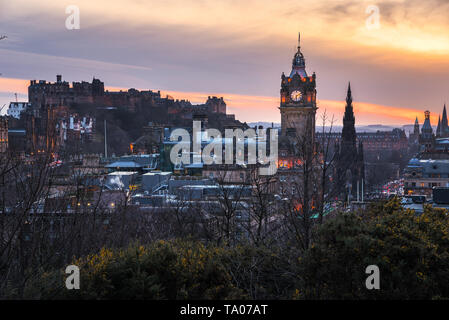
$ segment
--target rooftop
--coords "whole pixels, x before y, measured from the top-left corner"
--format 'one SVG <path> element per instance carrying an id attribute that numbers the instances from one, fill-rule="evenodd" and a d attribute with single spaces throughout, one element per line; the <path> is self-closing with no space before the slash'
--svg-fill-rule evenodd
<path id="1" fill-rule="evenodd" d="M 109 173 L 108 176 L 124 176 L 137 174 L 137 172 L 133 172 L 119 171 L 114 171 L 116 172 Z"/>

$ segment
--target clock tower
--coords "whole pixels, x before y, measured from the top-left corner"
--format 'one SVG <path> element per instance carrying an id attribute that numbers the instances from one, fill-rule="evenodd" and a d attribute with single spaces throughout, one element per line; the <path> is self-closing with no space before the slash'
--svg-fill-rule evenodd
<path id="1" fill-rule="evenodd" d="M 299 34 L 297 51 L 294 56 L 293 60 L 291 73 L 288 77 L 283 73 L 281 79 L 280 101 L 281 123 L 281 136 L 296 136 L 309 141 L 311 144 L 314 140 L 315 130 L 315 117 L 317 108 L 316 103 L 316 75 L 308 76 L 305 67 L 305 60 L 300 47 L 300 36 Z"/>

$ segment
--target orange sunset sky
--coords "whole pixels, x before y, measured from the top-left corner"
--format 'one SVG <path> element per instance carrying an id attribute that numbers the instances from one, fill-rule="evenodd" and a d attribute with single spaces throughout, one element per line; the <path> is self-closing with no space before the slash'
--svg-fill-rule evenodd
<path id="1" fill-rule="evenodd" d="M 434 126 L 444 104 L 449 99 L 449 1 L 445 0 L 357 0 L 250 0 L 246 1 L 228 0 L 101 1 L 73 0 L 10 1 L 0 0 L 0 35 L 8 35 L 7 39 L 0 41 L 0 107 L 14 100 L 17 92 L 19 100 L 27 100 L 27 86 L 30 79 L 55 80 L 56 74 L 62 74 L 65 81 L 91 81 L 93 77 L 101 79 L 109 90 L 133 88 L 159 90 L 176 98 L 202 103 L 211 95 L 223 96 L 228 106 L 228 113 L 235 113 L 239 120 L 250 122 L 260 121 L 279 122 L 279 93 L 281 72 L 289 73 L 297 44 L 297 33 L 301 31 L 301 47 L 306 59 L 306 68 L 309 74 L 316 71 L 319 108 L 336 117 L 336 125 L 341 125 L 347 85 L 351 80 L 357 125 L 375 124 L 396 125 L 411 124 L 417 115 L 422 123 L 424 110 L 430 109 Z M 77 5 L 80 10 L 80 30 L 67 30 L 65 26 L 67 15 L 65 10 L 68 5 Z M 367 28 L 366 20 L 373 16 L 369 6 L 377 6 L 379 13 L 379 28 Z"/>

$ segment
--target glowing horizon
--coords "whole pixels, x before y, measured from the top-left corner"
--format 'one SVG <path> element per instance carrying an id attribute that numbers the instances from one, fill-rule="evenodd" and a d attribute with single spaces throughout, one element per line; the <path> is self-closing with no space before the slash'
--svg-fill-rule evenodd
<path id="1" fill-rule="evenodd" d="M 280 122 L 279 103 L 279 97 L 259 96 L 255 96 L 218 92 L 187 92 L 158 89 L 153 89 L 153 91 L 160 91 L 163 98 L 167 95 L 180 100 L 188 100 L 193 104 L 204 104 L 209 96 L 214 96 L 223 97 L 227 105 L 228 113 L 235 114 L 237 119 L 243 122 Z M 354 101 L 353 103 L 356 120 L 356 125 L 372 125 L 381 123 L 385 125 L 396 126 L 400 126 L 414 123 L 416 116 L 421 124 L 424 120 L 424 111 L 416 110 L 408 108 L 393 106 L 385 106 L 364 102 Z M 320 118 L 325 109 L 329 120 L 334 116 L 334 125 L 339 126 L 344 113 L 345 101 L 331 100 L 318 100 L 317 124 L 321 121 Z M 0 88 L 4 89 L 11 94 L 16 93 L 23 95 L 27 95 L 27 90 L 30 80 L 20 79 L 10 79 L 0 78 Z M 115 91 L 125 91 L 129 89 L 124 87 L 115 87 L 106 85 L 104 90 Z M 431 123 L 435 124 L 438 119 L 438 115 L 431 113 Z M 255 119 L 254 112 L 254 108 L 264 116 Z M 371 121 L 374 114 L 376 117 L 376 122 Z M 138 90 L 148 90 L 139 87 Z"/>

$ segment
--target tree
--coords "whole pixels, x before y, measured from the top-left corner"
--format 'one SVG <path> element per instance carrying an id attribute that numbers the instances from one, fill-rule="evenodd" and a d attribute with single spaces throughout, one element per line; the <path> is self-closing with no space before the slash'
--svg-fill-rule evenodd
<path id="1" fill-rule="evenodd" d="M 285 136 L 281 138 L 281 144 L 280 149 L 284 149 L 285 154 L 288 154 L 288 168 L 279 168 L 278 174 L 280 178 L 281 211 L 284 216 L 283 227 L 288 240 L 293 240 L 296 246 L 301 250 L 305 250 L 310 246 L 312 239 L 312 231 L 317 220 L 314 216 L 318 213 L 318 208 L 320 207 L 322 182 L 320 180 L 322 176 L 321 172 L 323 169 L 322 163 L 323 159 L 318 145 L 315 140 L 315 118 L 309 118 L 304 127 L 296 128 L 294 123 L 290 123 L 289 126 L 296 129 L 291 132 L 287 132 Z"/>
<path id="2" fill-rule="evenodd" d="M 355 213 L 343 214 L 325 223 L 317 232 L 316 241 L 300 259 L 298 274 L 300 286 L 299 297 L 309 299 L 428 299 L 449 297 L 449 289 L 447 285 L 449 277 L 449 219 L 445 210 L 428 208 L 419 217 L 413 210 L 406 210 L 401 207 L 399 200 L 396 198 L 387 203 L 380 203 L 359 214 Z M 380 270 L 380 290 L 367 290 L 365 283 L 366 277 L 365 270 L 368 265 L 377 265 Z"/>
<path id="3" fill-rule="evenodd" d="M 335 160 L 336 153 L 331 151 L 332 146 L 332 142 L 331 135 L 333 130 L 334 120 L 334 115 L 329 122 L 329 128 L 326 133 L 326 125 L 328 124 L 328 120 L 327 111 L 325 110 L 321 117 L 322 120 L 321 137 L 318 142 L 318 147 L 319 153 L 321 157 L 318 162 L 320 165 L 320 184 L 321 182 L 320 191 L 320 198 L 318 202 L 318 223 L 322 224 L 324 215 L 325 205 L 335 195 L 336 191 L 332 187 L 329 180 L 329 176 Z"/>

